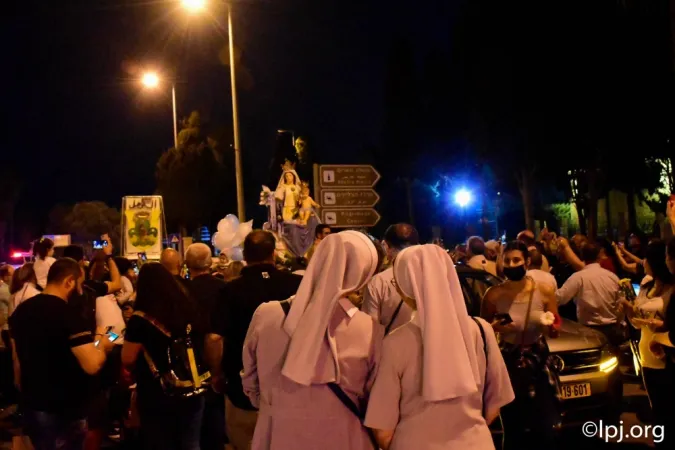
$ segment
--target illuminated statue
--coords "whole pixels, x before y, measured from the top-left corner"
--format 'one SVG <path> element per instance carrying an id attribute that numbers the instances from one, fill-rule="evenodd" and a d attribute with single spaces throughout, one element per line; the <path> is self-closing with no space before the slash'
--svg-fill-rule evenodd
<path id="1" fill-rule="evenodd" d="M 307 225 L 308 222 L 313 213 L 313 208 L 320 208 L 320 205 L 315 202 L 310 195 L 309 183 L 305 182 L 301 182 L 301 188 L 299 204 L 299 213 L 297 223 L 301 225 Z"/>
<path id="2" fill-rule="evenodd" d="M 282 174 L 275 192 L 275 198 L 282 202 L 282 218 L 285 223 L 289 223 L 293 221 L 298 213 L 301 187 L 300 184 L 300 179 L 295 169 L 295 164 L 287 160 L 282 167 Z"/>

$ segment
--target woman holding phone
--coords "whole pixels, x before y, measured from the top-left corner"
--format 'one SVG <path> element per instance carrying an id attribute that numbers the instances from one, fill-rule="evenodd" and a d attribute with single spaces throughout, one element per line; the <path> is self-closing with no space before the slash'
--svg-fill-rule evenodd
<path id="1" fill-rule="evenodd" d="M 544 336 L 554 337 L 557 333 L 557 326 L 560 322 L 555 292 L 551 286 L 537 283 L 526 275 L 530 261 L 528 249 L 523 242 L 513 241 L 506 245 L 502 256 L 503 272 L 508 280 L 502 284 L 491 288 L 486 292 L 482 305 L 482 317 L 488 321 L 502 339 L 502 351 L 509 373 L 515 394 L 515 401 L 503 408 L 502 417 L 504 424 L 506 449 L 520 449 L 523 442 L 535 440 L 541 444 L 541 448 L 555 449 L 555 428 L 559 421 L 556 380 L 555 371 L 547 364 L 548 350 Z M 528 427 L 533 436 L 528 437 L 523 434 Z"/>
<path id="2" fill-rule="evenodd" d="M 648 395 L 655 421 L 659 426 L 667 423 L 666 418 L 671 412 L 673 406 L 671 402 L 674 392 L 670 372 L 666 370 L 666 361 L 657 357 L 649 350 L 649 346 L 657 331 L 664 327 L 665 311 L 675 289 L 675 275 L 671 274 L 666 263 L 666 243 L 660 240 L 652 240 L 647 247 L 644 268 L 647 275 L 641 284 L 639 293 L 634 303 L 622 299 L 621 303 L 632 326 L 641 330 L 641 335 L 639 345 L 643 379 Z M 655 445 L 659 448 L 671 448 L 659 446 L 663 443 Z"/>

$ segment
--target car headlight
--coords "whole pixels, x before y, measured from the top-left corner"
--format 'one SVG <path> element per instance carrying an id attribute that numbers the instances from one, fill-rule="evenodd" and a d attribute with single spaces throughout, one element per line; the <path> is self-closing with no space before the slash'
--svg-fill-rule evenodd
<path id="1" fill-rule="evenodd" d="M 618 358 L 611 352 L 607 346 L 603 348 L 601 359 L 600 358 L 599 370 L 605 373 L 609 373 L 617 369 L 619 364 Z"/>

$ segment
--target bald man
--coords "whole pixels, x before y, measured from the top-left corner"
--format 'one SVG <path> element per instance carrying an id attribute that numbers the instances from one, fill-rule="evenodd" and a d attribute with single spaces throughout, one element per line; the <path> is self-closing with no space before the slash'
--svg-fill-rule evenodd
<path id="1" fill-rule="evenodd" d="M 393 283 L 393 267 L 389 268 L 373 277 L 364 291 L 364 299 L 361 309 L 385 327 L 387 333 L 410 321 L 412 314 L 412 309 L 402 301 Z M 384 240 L 388 259 L 391 264 L 399 252 L 410 246 L 419 244 L 419 236 L 417 231 L 411 224 L 399 223 L 389 227 L 385 233 Z"/>
<path id="2" fill-rule="evenodd" d="M 180 276 L 181 264 L 181 260 L 180 255 L 177 251 L 172 248 L 166 248 L 162 253 L 160 257 L 160 262 L 172 275 L 176 276 Z"/>
<path id="3" fill-rule="evenodd" d="M 188 246 L 185 255 L 185 263 L 190 273 L 190 280 L 187 284 L 188 291 L 199 310 L 200 317 L 211 317 L 215 310 L 218 302 L 223 301 L 223 293 L 226 283 L 222 280 L 211 275 L 212 257 L 211 248 L 204 243 L 195 243 Z M 200 443 L 201 450 L 222 450 L 225 445 L 225 401 L 224 394 L 210 391 L 206 394 L 203 416 Z M 211 324 L 205 324 L 208 328 Z"/>

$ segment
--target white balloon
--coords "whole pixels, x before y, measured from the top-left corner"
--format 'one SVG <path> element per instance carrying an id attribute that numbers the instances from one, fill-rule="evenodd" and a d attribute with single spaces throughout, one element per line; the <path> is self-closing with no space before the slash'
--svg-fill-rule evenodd
<path id="1" fill-rule="evenodd" d="M 224 218 L 225 219 L 220 220 L 217 226 L 217 231 L 219 232 L 223 232 L 228 231 L 228 229 L 230 222 L 228 221 Z"/>
<path id="2" fill-rule="evenodd" d="M 218 232 L 222 233 L 226 235 L 233 235 L 237 232 L 238 226 L 239 225 L 233 225 L 233 221 L 228 219 L 229 218 L 225 218 L 220 221 L 217 228 Z"/>
<path id="3" fill-rule="evenodd" d="M 224 252 L 228 257 L 229 258 L 234 261 L 243 261 L 243 251 L 241 247 L 231 247 L 223 250 L 223 254 Z"/>
<path id="4" fill-rule="evenodd" d="M 253 227 L 253 220 L 244 223 L 239 225 L 238 229 L 233 240 L 232 245 L 234 247 L 240 246 L 243 242 L 248 234 L 252 231 Z"/>
<path id="5" fill-rule="evenodd" d="M 237 216 L 232 214 L 228 214 L 225 218 L 224 220 L 229 221 L 231 224 L 232 229 L 236 231 L 238 228 L 240 223 L 238 218 Z"/>
<path id="6" fill-rule="evenodd" d="M 214 235 L 212 240 L 215 247 L 221 250 L 226 247 L 227 242 L 226 240 L 227 238 L 222 233 L 218 232 L 217 231 Z"/>

